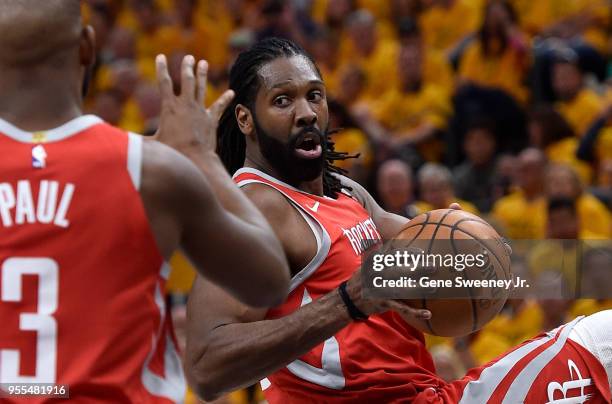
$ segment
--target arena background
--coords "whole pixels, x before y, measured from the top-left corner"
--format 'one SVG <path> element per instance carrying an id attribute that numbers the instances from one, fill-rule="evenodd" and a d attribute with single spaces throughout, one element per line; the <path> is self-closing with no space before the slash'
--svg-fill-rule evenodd
<path id="1" fill-rule="evenodd" d="M 365 186 L 385 209 L 409 217 L 428 210 L 446 207 L 455 200 L 466 210 L 484 216 L 509 240 L 568 239 L 609 239 L 612 231 L 612 35 L 612 3 L 607 0 L 196 0 L 88 0 L 83 4 L 85 18 L 96 30 L 98 56 L 85 109 L 112 124 L 137 133 L 150 134 L 156 131 L 161 102 L 155 83 L 154 56 L 167 53 L 173 79 L 185 53 L 210 62 L 208 103 L 226 90 L 229 68 L 236 55 L 260 38 L 280 35 L 299 42 L 316 59 L 327 86 L 332 128 L 343 128 L 332 136 L 338 150 L 360 155 L 342 163 L 351 177 Z M 455 340 L 427 337 L 440 374 L 447 380 L 462 376 L 468 367 L 483 363 L 542 330 L 552 328 L 575 316 L 612 308 L 612 299 L 538 300 L 536 295 L 531 299 L 512 300 L 495 320 L 474 336 Z M 180 342 L 184 341 L 184 305 L 195 273 L 179 253 L 171 260 L 173 270 L 167 287 Z M 563 256 L 553 244 L 525 254 L 515 250 L 514 271 L 563 266 Z M 605 245 L 589 256 L 589 264 L 612 272 L 612 251 Z M 256 387 L 230 395 L 219 402 L 244 403 L 262 400 Z M 189 392 L 187 402 L 198 401 Z"/>

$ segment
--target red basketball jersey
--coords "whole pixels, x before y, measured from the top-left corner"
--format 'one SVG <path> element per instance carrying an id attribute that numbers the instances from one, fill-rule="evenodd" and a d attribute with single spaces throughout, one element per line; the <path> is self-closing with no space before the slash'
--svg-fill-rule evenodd
<path id="1" fill-rule="evenodd" d="M 380 315 L 374 315 L 364 322 L 354 322 L 297 360 L 260 382 L 269 403 L 360 402 L 408 402 L 421 390 L 428 386 L 438 385 L 431 356 L 426 350 L 422 333 L 411 327 L 397 314 L 390 312 Z M 234 175 L 235 182 L 241 187 L 251 183 L 260 183 L 272 187 L 282 193 L 309 224 L 317 241 L 318 249 L 317 254 L 305 268 L 293 277 L 290 287 L 290 293 L 285 303 L 267 312 L 267 319 L 273 319 L 288 315 L 301 307 L 334 290 L 360 268 L 362 251 L 371 243 L 367 240 L 379 240 L 380 236 L 372 219 L 364 208 L 355 199 L 342 193 L 335 199 L 308 194 L 252 168 L 243 168 Z"/>
<path id="2" fill-rule="evenodd" d="M 505 403 L 606 404 L 612 402 L 606 372 L 601 363 L 586 349 L 576 342 L 568 338 L 572 329 L 582 318 L 578 318 L 558 329 L 539 336 L 523 344 L 485 365 L 471 370 L 463 379 L 451 383 L 440 389 L 430 389 L 418 396 L 414 404 L 435 403 L 458 403 L 462 404 L 481 403 Z"/>
<path id="3" fill-rule="evenodd" d="M 0 310 L 0 383 L 51 383 L 69 385 L 70 403 L 164 403 L 182 400 L 185 392 L 185 383 L 165 307 L 163 293 L 168 270 L 154 240 L 138 190 L 140 180 L 142 147 L 141 138 L 110 126 L 93 116 L 81 116 L 56 129 L 38 133 L 27 133 L 0 119 Z M 30 403 L 57 402 L 49 399 L 31 397 L 23 401 Z"/>

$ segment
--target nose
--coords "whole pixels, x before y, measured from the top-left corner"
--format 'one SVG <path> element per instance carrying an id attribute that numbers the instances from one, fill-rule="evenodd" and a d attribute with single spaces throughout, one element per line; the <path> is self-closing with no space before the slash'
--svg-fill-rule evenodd
<path id="1" fill-rule="evenodd" d="M 312 126 L 317 122 L 317 115 L 308 101 L 304 99 L 305 100 L 299 100 L 296 104 L 295 117 L 296 123 L 299 128 L 305 127 Z"/>

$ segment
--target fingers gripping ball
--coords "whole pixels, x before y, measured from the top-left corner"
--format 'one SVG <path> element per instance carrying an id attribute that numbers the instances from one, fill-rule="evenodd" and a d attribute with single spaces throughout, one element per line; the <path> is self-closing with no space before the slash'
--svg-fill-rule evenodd
<path id="1" fill-rule="evenodd" d="M 494 229 L 485 221 L 479 217 L 461 210 L 441 209 L 428 212 L 416 217 L 396 237 L 402 245 L 410 247 L 418 246 L 428 256 L 444 255 L 463 256 L 480 254 L 484 259 L 471 265 L 467 265 L 460 271 L 450 271 L 439 268 L 429 268 L 426 276 L 437 281 L 453 282 L 452 298 L 444 298 L 449 289 L 433 288 L 422 295 L 421 299 L 402 300 L 413 307 L 426 309 L 432 312 L 431 320 L 416 319 L 412 325 L 424 332 L 436 335 L 453 337 L 466 335 L 480 329 L 496 315 L 500 312 L 511 290 L 504 287 L 479 287 L 469 281 L 486 280 L 507 281 L 512 279 L 510 267 L 510 248 Z"/>

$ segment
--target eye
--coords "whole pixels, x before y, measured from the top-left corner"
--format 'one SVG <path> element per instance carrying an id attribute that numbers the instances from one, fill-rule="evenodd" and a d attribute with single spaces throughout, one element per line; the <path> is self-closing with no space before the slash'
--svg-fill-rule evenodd
<path id="1" fill-rule="evenodd" d="M 323 98 L 323 94 L 320 90 L 316 90 L 309 93 L 309 101 L 318 102 L 322 100 Z"/>
<path id="2" fill-rule="evenodd" d="M 290 98 L 284 95 L 274 98 L 273 103 L 275 106 L 280 107 L 285 107 L 289 105 L 290 103 Z"/>

